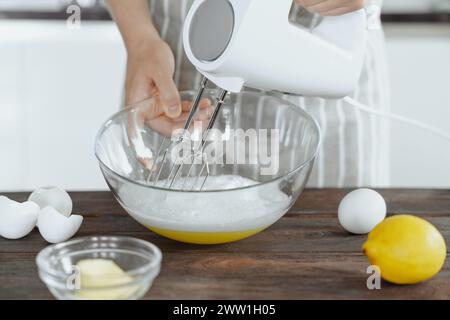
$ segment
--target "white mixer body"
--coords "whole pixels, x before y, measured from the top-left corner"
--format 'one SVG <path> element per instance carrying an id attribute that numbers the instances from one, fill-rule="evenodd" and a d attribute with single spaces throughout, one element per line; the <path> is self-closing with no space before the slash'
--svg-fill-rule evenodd
<path id="1" fill-rule="evenodd" d="M 187 16 L 184 28 L 183 41 L 187 56 L 199 71 L 218 86 L 232 92 L 239 92 L 245 86 L 269 91 L 273 90 L 307 96 L 316 96 L 330 98 L 341 98 L 353 91 L 359 79 L 364 58 L 366 43 L 366 17 L 364 9 L 341 16 L 324 18 L 318 26 L 312 29 L 292 24 L 288 19 L 293 0 L 196 0 Z"/>

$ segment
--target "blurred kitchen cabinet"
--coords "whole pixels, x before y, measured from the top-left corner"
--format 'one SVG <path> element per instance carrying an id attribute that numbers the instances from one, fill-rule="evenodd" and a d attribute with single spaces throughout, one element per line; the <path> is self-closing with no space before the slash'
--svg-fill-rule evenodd
<path id="1" fill-rule="evenodd" d="M 394 24 L 386 26 L 387 44 L 387 52 L 391 77 L 392 111 L 424 122 L 450 132 L 450 31 L 449 24 Z M 449 142 L 416 128 L 392 122 L 391 139 L 391 182 L 393 186 L 418 187 L 422 186 L 435 187 L 450 187 L 450 147 Z"/>
<path id="2" fill-rule="evenodd" d="M 119 109 L 121 100 L 126 56 L 119 34 L 113 22 L 84 22 L 80 29 L 68 30 L 64 21 L 45 22 L 41 21 L 0 21 L 0 190 L 31 189 L 41 185 L 57 185 L 72 189 L 90 189 L 105 188 L 93 151 L 94 139 L 100 125 L 113 113 Z"/>
<path id="3" fill-rule="evenodd" d="M 21 108 L 17 108 L 18 104 L 24 103 L 23 95 L 20 94 L 23 89 L 19 80 L 20 67 L 20 63 L 22 56 L 20 50 L 15 46 L 4 46 L 0 43 L 0 141 L 0 189 L 5 186 L 14 185 L 19 181 L 23 181 L 25 174 L 24 160 L 26 156 L 26 136 L 23 132 L 21 122 L 24 117 L 26 112 Z"/>

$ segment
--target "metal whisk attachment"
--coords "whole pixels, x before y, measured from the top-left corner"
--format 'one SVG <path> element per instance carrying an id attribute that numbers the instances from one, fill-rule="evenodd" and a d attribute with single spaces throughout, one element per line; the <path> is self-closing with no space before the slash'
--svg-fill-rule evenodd
<path id="1" fill-rule="evenodd" d="M 185 134 L 183 134 L 176 138 L 164 138 L 157 151 L 147 179 L 148 184 L 170 189 L 174 188 L 184 190 L 202 190 L 209 175 L 209 169 L 207 161 L 203 161 L 201 169 L 199 173 L 191 177 L 192 170 L 194 166 L 194 158 L 199 157 L 204 158 L 204 149 L 208 140 L 208 136 L 210 131 L 213 127 L 219 113 L 225 101 L 228 91 L 222 90 L 218 96 L 214 110 L 208 123 L 207 127 L 202 134 L 200 143 L 191 148 L 189 155 L 183 155 L 182 161 L 171 161 L 170 156 L 171 151 L 178 145 L 184 143 L 187 138 Z M 192 103 L 192 106 L 184 126 L 184 132 L 186 133 L 191 126 L 198 109 L 201 100 L 209 80 L 203 76 L 199 89 L 195 98 Z M 168 168 L 168 174 L 165 178 L 161 180 L 162 172 Z M 187 170 L 187 172 L 182 178 L 181 174 Z M 203 174 L 206 169 L 205 176 Z"/>

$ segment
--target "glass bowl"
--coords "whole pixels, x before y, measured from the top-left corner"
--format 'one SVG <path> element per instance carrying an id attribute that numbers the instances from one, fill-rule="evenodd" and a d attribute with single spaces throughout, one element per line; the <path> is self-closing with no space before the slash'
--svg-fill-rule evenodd
<path id="1" fill-rule="evenodd" d="M 177 182 L 169 189 L 166 182 L 174 168 L 171 156 L 159 175 L 154 173 L 156 165 L 147 165 L 160 155 L 160 145 L 172 141 L 152 129 L 152 123 L 140 120 L 157 102 L 153 99 L 148 99 L 117 113 L 107 120 L 101 128 L 96 139 L 95 152 L 107 184 L 120 204 L 134 219 L 154 232 L 168 238 L 183 242 L 199 244 L 216 244 L 236 241 L 253 235 L 267 228 L 283 216 L 294 203 L 304 188 L 309 176 L 320 145 L 320 130 L 315 120 L 301 108 L 275 96 L 254 92 L 242 92 L 228 97 L 216 120 L 214 138 L 209 144 L 224 145 L 214 152 L 220 156 L 206 165 L 202 163 L 182 167 Z M 181 92 L 182 100 L 193 101 L 196 92 Z M 217 90 L 207 90 L 204 96 L 213 102 L 217 96 Z M 152 174 L 152 180 L 147 179 Z"/>
<path id="2" fill-rule="evenodd" d="M 65 300 L 132 300 L 141 298 L 149 289 L 159 273 L 162 257 L 161 251 L 154 245 L 143 240 L 127 237 L 104 236 L 100 237 L 84 237 L 49 246 L 40 251 L 36 259 L 40 279 L 44 282 L 55 298 Z M 88 260 L 101 263 L 102 267 L 90 270 L 94 274 L 85 274 L 79 262 Z"/>

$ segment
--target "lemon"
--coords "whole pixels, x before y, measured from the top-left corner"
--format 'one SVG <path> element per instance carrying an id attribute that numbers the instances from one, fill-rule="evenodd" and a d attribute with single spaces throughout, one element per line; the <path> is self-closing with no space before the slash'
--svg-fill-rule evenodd
<path id="1" fill-rule="evenodd" d="M 363 252 L 368 258 L 371 264 L 379 267 L 381 271 L 381 277 L 387 281 L 397 284 L 412 284 L 421 282 L 429 279 L 439 272 L 445 262 L 446 254 L 446 246 L 444 238 L 436 228 L 430 223 L 423 219 L 409 215 L 396 215 L 386 219 L 375 227 L 370 233 L 366 242 L 363 246 Z"/>

